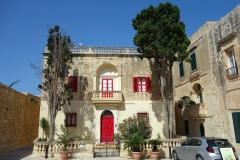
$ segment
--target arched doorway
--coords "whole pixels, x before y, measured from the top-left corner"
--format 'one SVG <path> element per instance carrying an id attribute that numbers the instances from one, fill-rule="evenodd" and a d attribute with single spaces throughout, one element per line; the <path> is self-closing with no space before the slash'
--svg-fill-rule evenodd
<path id="1" fill-rule="evenodd" d="M 106 110 L 102 112 L 101 117 L 101 142 L 113 142 L 114 126 L 114 117 L 112 112 L 108 110 Z"/>
<path id="2" fill-rule="evenodd" d="M 201 122 L 200 127 L 200 131 L 201 137 L 205 137 L 205 132 L 203 124 Z"/>

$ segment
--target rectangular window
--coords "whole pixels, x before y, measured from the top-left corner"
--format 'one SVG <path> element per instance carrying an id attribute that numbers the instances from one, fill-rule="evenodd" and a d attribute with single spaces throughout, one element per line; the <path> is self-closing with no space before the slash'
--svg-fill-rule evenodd
<path id="1" fill-rule="evenodd" d="M 229 67 L 227 71 L 227 75 L 230 76 L 234 75 L 238 73 L 237 70 L 236 63 L 235 59 L 234 52 L 235 51 L 231 50 L 227 52 L 228 60 L 229 66 L 228 64 Z"/>
<path id="2" fill-rule="evenodd" d="M 148 123 L 149 119 L 148 117 L 148 113 L 139 113 L 137 114 L 138 116 L 138 122 L 143 121 L 147 123 Z"/>
<path id="3" fill-rule="evenodd" d="M 65 123 L 66 127 L 77 126 L 76 123 L 77 113 L 66 113 L 65 116 L 66 114 Z"/>
<path id="4" fill-rule="evenodd" d="M 233 112 L 232 115 L 233 122 L 234 130 L 235 135 L 236 143 L 240 143 L 240 112 Z"/>
<path id="5" fill-rule="evenodd" d="M 134 92 L 150 92 L 150 77 L 133 77 L 133 86 Z"/>
<path id="6" fill-rule="evenodd" d="M 78 88 L 78 77 L 76 76 L 69 76 L 67 80 L 67 84 L 72 88 L 72 92 L 77 92 Z"/>
<path id="7" fill-rule="evenodd" d="M 184 75 L 184 73 L 183 62 L 181 62 L 180 61 L 179 66 L 180 77 L 183 77 Z"/>
<path id="8" fill-rule="evenodd" d="M 191 63 L 191 67 L 192 71 L 196 69 L 197 69 L 196 58 L 196 57 L 195 53 L 194 53 L 190 55 L 191 60 L 192 58 Z"/>

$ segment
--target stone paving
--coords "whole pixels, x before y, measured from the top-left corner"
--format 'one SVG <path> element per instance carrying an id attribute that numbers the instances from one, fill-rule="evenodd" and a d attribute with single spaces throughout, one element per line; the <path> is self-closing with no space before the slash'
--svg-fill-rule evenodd
<path id="1" fill-rule="evenodd" d="M 0 160 L 42 160 L 47 158 L 41 157 L 35 157 L 30 154 L 32 154 L 33 144 L 29 144 L 31 145 L 28 145 L 21 147 L 18 148 L 7 152 L 1 153 L 0 154 Z M 69 158 L 69 160 L 102 160 L 106 159 L 111 160 L 128 160 L 127 158 L 113 157 L 104 157 L 100 158 L 86 158 L 82 159 L 78 158 Z M 48 158 L 46 159 L 53 160 L 60 160 L 60 158 Z M 163 160 L 171 160 L 169 159 L 160 159 Z"/>

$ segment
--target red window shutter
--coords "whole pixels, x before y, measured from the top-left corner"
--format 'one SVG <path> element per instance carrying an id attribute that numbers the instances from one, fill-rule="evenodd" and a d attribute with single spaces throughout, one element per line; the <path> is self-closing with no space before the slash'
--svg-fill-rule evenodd
<path id="1" fill-rule="evenodd" d="M 150 77 L 146 77 L 146 92 L 150 92 L 151 90 L 150 81 Z"/>
<path id="2" fill-rule="evenodd" d="M 69 76 L 68 79 L 68 85 L 71 86 L 72 90 L 72 92 L 77 92 L 78 86 L 78 77 L 76 76 Z"/>
<path id="3" fill-rule="evenodd" d="M 138 86 L 137 81 L 138 83 L 137 78 L 138 77 L 133 77 L 133 91 L 136 92 L 138 91 Z"/>

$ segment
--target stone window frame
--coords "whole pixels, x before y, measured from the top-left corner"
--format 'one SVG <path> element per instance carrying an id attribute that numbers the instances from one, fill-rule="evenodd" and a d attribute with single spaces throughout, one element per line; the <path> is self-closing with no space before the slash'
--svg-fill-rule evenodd
<path id="1" fill-rule="evenodd" d="M 222 54 L 223 66 L 225 72 L 225 76 L 230 82 L 234 79 L 239 77 L 238 66 L 239 65 L 235 62 L 239 62 L 236 59 L 236 54 L 238 50 L 237 49 L 237 34 L 236 32 L 232 32 L 224 38 L 219 41 L 216 43 L 218 48 Z M 228 72 L 228 71 L 230 68 L 228 56 L 229 51 L 233 51 L 234 55 L 236 71 L 236 74 L 229 75 Z"/>

